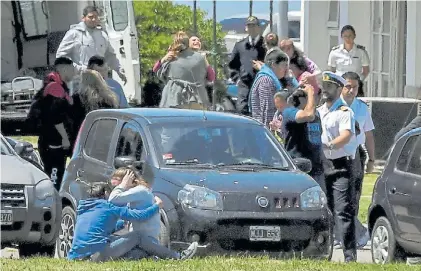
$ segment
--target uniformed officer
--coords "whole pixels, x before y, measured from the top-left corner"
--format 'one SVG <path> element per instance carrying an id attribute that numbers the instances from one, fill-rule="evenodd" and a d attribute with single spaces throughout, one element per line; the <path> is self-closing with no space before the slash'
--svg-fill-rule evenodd
<path id="1" fill-rule="evenodd" d="M 341 36 L 344 42 L 344 43 L 337 46 L 333 47 L 329 55 L 328 62 L 329 69 L 334 72 L 341 76 L 346 72 L 351 71 L 357 73 L 360 77 L 363 82 L 366 79 L 370 71 L 369 66 L 370 62 L 368 54 L 364 46 L 359 45 L 354 43 L 356 35 L 355 29 L 350 25 L 345 25 L 341 31 Z"/>
<path id="2" fill-rule="evenodd" d="M 244 39 L 236 43 L 231 54 L 231 59 L 228 64 L 228 66 L 231 71 L 231 79 L 235 82 L 237 82 L 238 91 L 238 95 L 236 107 L 238 113 L 246 115 L 250 114 L 248 103 L 250 89 L 252 85 L 257 72 L 257 70 L 254 66 L 256 61 L 263 62 L 266 54 L 266 50 L 263 37 L 261 35 L 260 24 L 258 19 L 254 15 L 247 18 L 246 26 L 246 30 L 249 35 Z"/>
<path id="3" fill-rule="evenodd" d="M 330 209 L 334 212 L 343 244 L 345 262 L 356 261 L 355 222 L 354 224 L 355 208 L 355 187 L 352 182 L 353 176 L 353 162 L 357 149 L 355 120 L 352 111 L 340 97 L 342 89 L 346 82 L 343 78 L 331 72 L 323 72 L 322 89 L 322 95 L 324 95 L 325 103 L 317 109 L 320 115 L 322 126 L 322 137 L 323 151 L 326 158 L 325 165 L 326 185 L 328 202 Z"/>
<path id="4" fill-rule="evenodd" d="M 359 89 L 360 79 L 357 73 L 353 72 L 347 72 L 342 76 L 346 81 L 345 87 L 343 88 L 341 98 L 352 109 L 356 121 L 360 129 L 360 133 L 356 137 L 358 148 L 356 153 L 355 166 L 354 170 L 357 174 L 355 179 L 356 193 L 356 211 L 358 214 L 359 206 L 359 202 L 362 190 L 362 184 L 364 176 L 365 163 L 367 158 L 366 149 L 368 154 L 367 172 L 370 173 L 373 169 L 375 158 L 375 148 L 373 130 L 375 129 L 371 115 L 367 104 L 363 101 L 357 98 L 356 99 Z M 357 247 L 364 247 L 369 240 L 369 235 L 367 229 L 361 224 L 356 214 L 356 227 Z"/>

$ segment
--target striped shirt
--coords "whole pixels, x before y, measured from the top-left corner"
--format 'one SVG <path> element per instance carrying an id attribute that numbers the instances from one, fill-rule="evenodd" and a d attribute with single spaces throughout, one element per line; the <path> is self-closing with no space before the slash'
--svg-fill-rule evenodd
<path id="1" fill-rule="evenodd" d="M 251 93 L 252 117 L 265 125 L 269 128 L 269 123 L 273 120 L 276 110 L 273 98 L 277 90 L 275 85 L 271 77 L 264 75 L 257 79 L 252 88 Z"/>

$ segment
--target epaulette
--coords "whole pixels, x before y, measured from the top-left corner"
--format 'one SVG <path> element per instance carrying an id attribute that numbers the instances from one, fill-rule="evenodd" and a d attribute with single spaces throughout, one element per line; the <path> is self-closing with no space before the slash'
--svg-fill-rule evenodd
<path id="1" fill-rule="evenodd" d="M 345 112 L 349 110 L 349 107 L 345 106 L 340 106 L 339 108 L 340 110 Z"/>
<path id="2" fill-rule="evenodd" d="M 358 99 L 358 101 L 359 101 L 367 106 L 369 106 L 369 104 L 365 101 L 361 99 Z"/>
<path id="3" fill-rule="evenodd" d="M 357 44 L 357 48 L 362 50 L 366 50 L 366 48 L 364 46 L 360 45 Z"/>
<path id="4" fill-rule="evenodd" d="M 339 49 L 340 45 L 338 45 L 333 47 L 332 46 L 331 51 Z"/>

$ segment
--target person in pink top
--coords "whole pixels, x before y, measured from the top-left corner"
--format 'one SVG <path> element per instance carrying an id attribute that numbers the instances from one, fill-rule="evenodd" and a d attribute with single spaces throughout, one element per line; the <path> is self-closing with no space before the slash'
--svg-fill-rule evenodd
<path id="1" fill-rule="evenodd" d="M 200 52 L 202 44 L 200 38 L 194 35 L 189 38 L 189 46 L 193 51 Z M 207 79 L 210 83 L 211 82 L 215 81 L 215 72 L 211 65 L 209 63 L 207 59 L 207 56 L 205 52 L 201 54 L 205 57 L 207 68 Z M 156 62 L 153 68 L 153 72 L 157 72 L 159 69 L 161 65 L 161 63 L 172 60 L 172 59 L 175 58 L 174 54 L 172 52 L 168 52 L 162 59 Z"/>
<path id="2" fill-rule="evenodd" d="M 304 57 L 295 57 L 297 58 L 292 58 L 290 61 L 290 69 L 294 75 L 296 79 L 300 85 L 309 84 L 314 88 L 315 92 L 317 95 L 316 104 L 318 103 L 321 97 L 320 93 L 321 89 L 315 76 L 311 76 L 311 72 L 308 72 L 308 68 L 307 63 Z"/>

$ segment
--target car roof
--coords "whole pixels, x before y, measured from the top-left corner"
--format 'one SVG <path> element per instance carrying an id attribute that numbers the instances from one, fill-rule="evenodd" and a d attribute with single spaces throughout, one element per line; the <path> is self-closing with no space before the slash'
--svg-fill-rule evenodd
<path id="1" fill-rule="evenodd" d="M 246 123 L 258 125 L 262 125 L 261 123 L 249 117 L 234 114 L 211 111 L 181 109 L 169 108 L 129 108 L 125 109 L 103 109 L 90 112 L 88 115 L 94 118 L 102 116 L 115 117 L 126 117 L 134 119 L 138 118 L 142 118 L 150 124 L 161 122 L 172 121 L 177 118 L 181 121 L 184 119 L 198 119 L 196 120 L 205 119 L 211 121 L 232 121 L 238 123 Z"/>

